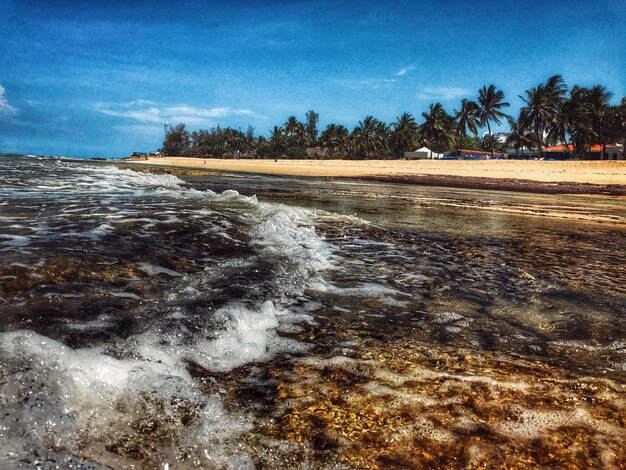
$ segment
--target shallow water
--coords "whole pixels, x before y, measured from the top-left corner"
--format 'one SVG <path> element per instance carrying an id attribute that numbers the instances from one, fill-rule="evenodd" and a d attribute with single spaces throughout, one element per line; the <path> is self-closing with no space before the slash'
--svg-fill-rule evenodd
<path id="1" fill-rule="evenodd" d="M 619 468 L 625 465 L 626 415 L 626 200 L 617 198 L 533 195 L 309 179 L 244 176 L 180 176 L 150 174 L 103 164 L 15 158 L 0 160 L 0 463 L 9 468 L 272 468 L 397 468 L 518 467 L 557 466 Z"/>

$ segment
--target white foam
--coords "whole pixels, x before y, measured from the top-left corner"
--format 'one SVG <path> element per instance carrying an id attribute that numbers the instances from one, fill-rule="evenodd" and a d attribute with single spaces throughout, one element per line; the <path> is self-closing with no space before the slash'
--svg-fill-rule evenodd
<path id="1" fill-rule="evenodd" d="M 80 330 L 84 331 L 91 330 L 101 330 L 110 326 L 113 322 L 113 317 L 110 315 L 103 315 L 98 316 L 95 320 L 75 322 L 71 322 L 65 325 L 68 328 L 75 330 Z"/>
<path id="2" fill-rule="evenodd" d="M 141 270 L 152 276 L 160 274 L 166 274 L 173 277 L 182 277 L 183 275 L 182 273 L 160 266 L 158 266 L 148 262 L 140 262 L 135 265 Z"/>
<path id="3" fill-rule="evenodd" d="M 351 297 L 364 297 L 375 298 L 384 304 L 394 306 L 405 306 L 409 304 L 408 299 L 412 297 L 411 295 L 396 289 L 391 288 L 375 283 L 368 282 L 366 283 L 360 283 L 354 287 L 339 287 L 323 281 L 312 284 L 311 289 L 321 292 L 326 292 L 335 295 Z M 400 300 L 395 297 L 400 297 L 407 300 Z"/>
<path id="4" fill-rule="evenodd" d="M 31 240 L 29 237 L 17 235 L 12 235 L 0 234 L 0 236 L 6 240 L 1 242 L 2 245 L 10 247 L 20 247 L 27 246 L 31 244 Z"/>
<path id="5" fill-rule="evenodd" d="M 156 188 L 179 189 L 187 183 L 174 175 L 168 174 L 155 174 L 135 171 L 128 169 L 121 169 L 112 165 L 107 167 L 94 169 L 87 167 L 87 174 L 79 184 L 87 185 L 92 187 L 117 188 Z"/>
<path id="6" fill-rule="evenodd" d="M 325 269 L 330 269 L 333 265 L 333 255 L 331 247 L 321 237 L 316 234 L 313 224 L 313 213 L 304 209 L 274 204 L 260 203 L 259 223 L 253 228 L 254 244 L 264 249 L 264 254 L 271 257 L 286 258 L 296 265 L 301 274 L 312 276 Z"/>
<path id="7" fill-rule="evenodd" d="M 73 350 L 60 343 L 30 331 L 20 330 L 0 334 L 0 351 L 6 373 L 11 374 L 10 365 L 16 367 L 14 374 L 19 374 L 19 383 L 5 382 L 0 399 L 4 400 L 3 414 L 0 418 L 0 433 L 7 437 L 1 445 L 2 456 L 30 457 L 34 449 L 47 447 L 49 440 L 63 442 L 70 453 L 76 452 L 77 438 L 95 433 L 127 435 L 130 439 L 128 423 L 135 416 L 154 406 L 154 399 L 161 404 L 153 419 L 174 421 L 177 411 L 175 404 L 181 401 L 187 402 L 198 414 L 197 424 L 191 429 L 183 427 L 174 431 L 182 433 L 177 445 L 186 443 L 191 452 L 199 446 L 209 451 L 202 461 L 208 465 L 208 458 L 224 463 L 235 461 L 244 464 L 250 460 L 234 446 L 225 447 L 224 440 L 235 438 L 252 427 L 246 417 L 227 412 L 217 397 L 201 393 L 179 360 L 163 356 L 155 360 L 136 355 L 127 359 L 116 359 L 95 348 Z M 27 440 L 19 430 L 23 427 L 31 432 Z M 30 399 L 30 406 L 24 406 L 24 401 Z M 29 364 L 24 373 L 23 364 Z"/>
<path id="8" fill-rule="evenodd" d="M 438 312 L 433 314 L 435 324 L 436 323 L 443 324 L 455 322 L 465 318 L 464 316 L 458 313 L 454 312 Z"/>
<path id="9" fill-rule="evenodd" d="M 588 429 L 600 430 L 605 433 L 623 436 L 623 430 L 615 426 L 604 421 L 599 421 L 590 414 L 588 410 L 582 407 L 577 407 L 572 410 L 544 411 L 534 410 L 528 409 L 518 405 L 512 407 L 515 417 L 503 422 L 494 424 L 494 428 L 501 434 L 511 437 L 525 439 L 530 439 L 543 437 L 551 431 L 566 426 L 583 426 Z"/>
<path id="10" fill-rule="evenodd" d="M 149 225 L 176 222 L 180 213 L 195 220 L 211 217 L 206 230 L 198 230 L 199 235 L 220 233 L 227 237 L 234 224 L 225 219 L 213 221 L 222 205 L 235 212 L 238 230 L 241 222 L 247 226 L 255 254 L 253 258 L 229 260 L 216 269 L 188 275 L 146 262 L 137 267 L 150 275 L 167 274 L 171 277 L 172 290 L 164 295 L 165 302 L 186 301 L 205 295 L 213 280 L 231 269 L 250 269 L 259 258 L 271 264 L 279 277 L 275 297 L 254 305 L 233 301 L 215 312 L 207 311 L 193 332 L 186 330 L 189 313 L 178 307 L 164 316 L 146 317 L 145 330 L 126 339 L 118 339 L 104 349 L 99 347 L 74 349 L 30 331 L 23 330 L 0 334 L 0 360 L 5 361 L 5 374 L 20 374 L 19 386 L 25 388 L 46 382 L 53 385 L 43 388 L 39 399 L 45 404 L 43 416 L 56 423 L 53 440 L 72 446 L 77 436 L 100 432 L 125 432 L 132 412 L 120 410 L 120 402 L 140 412 L 142 407 L 151 406 L 146 396 L 156 400 L 166 409 L 176 399 L 190 401 L 201 417 L 192 429 L 182 427 L 176 431 L 185 434 L 185 442 L 203 455 L 202 465 L 227 461 L 239 468 L 252 465 L 250 459 L 234 447 L 205 447 L 210 440 L 223 441 L 251 428 L 247 418 L 227 412 L 217 397 L 201 393 L 196 382 L 186 370 L 190 362 L 212 371 L 226 372 L 251 362 L 264 360 L 280 353 L 300 354 L 308 349 L 309 345 L 278 335 L 277 331 L 296 332 L 300 322 L 313 322 L 312 317 L 288 306 L 312 282 L 322 282 L 320 272 L 333 267 L 334 257 L 331 247 L 314 231 L 315 215 L 311 211 L 275 204 L 259 203 L 255 196 L 243 196 L 233 190 L 219 194 L 186 187 L 183 181 L 172 175 L 155 175 L 108 167 L 91 167 L 72 164 L 70 169 L 79 181 L 59 191 L 68 196 L 66 212 L 53 214 L 41 220 L 44 225 L 52 220 L 49 237 L 85 236 L 95 239 L 114 232 L 125 224 L 145 223 Z M 0 417 L 0 429 L 18 413 L 22 413 L 24 427 L 34 426 L 41 417 L 18 401 L 7 405 L 8 413 Z M 107 328 L 113 319 L 101 314 L 95 321 L 68 326 L 76 330 Z M 34 431 L 29 451 L 48 448 L 43 435 Z M 133 199 L 150 197 L 149 217 L 144 210 L 134 210 Z M 2 456 L 8 447 L 17 455 L 25 444 L 19 438 L 2 448 Z M 40 185 L 54 184 L 54 175 L 42 173 Z M 77 220 L 89 222 L 91 229 L 80 232 Z M 138 300 L 137 295 L 119 291 L 111 294 Z M 39 197 L 33 192 L 19 197 Z M 0 392 L 0 402 L 8 395 Z M 26 373 L 21 370 L 28 363 Z"/>
<path id="11" fill-rule="evenodd" d="M 102 224 L 97 227 L 89 231 L 90 232 L 86 235 L 90 238 L 95 239 L 99 239 L 106 235 L 111 233 L 114 231 L 114 227 L 108 224 Z"/>
<path id="12" fill-rule="evenodd" d="M 371 222 L 365 219 L 363 219 L 355 215 L 340 214 L 319 209 L 315 211 L 315 219 L 324 222 L 330 222 L 334 223 L 338 222 L 343 223 L 352 227 L 362 225 L 368 226 L 371 225 Z"/>
<path id="13" fill-rule="evenodd" d="M 230 305 L 216 312 L 215 318 L 226 326 L 224 330 L 220 331 L 215 339 L 199 341 L 186 349 L 185 354 L 191 359 L 208 369 L 221 371 L 230 370 L 241 365 L 263 358 L 266 353 L 268 344 L 268 330 L 277 328 L 279 324 L 277 317 L 280 313 L 271 301 L 266 301 L 259 310 L 252 310 L 242 306 Z"/>
<path id="14" fill-rule="evenodd" d="M 239 202 L 253 205 L 257 205 L 258 201 L 255 195 L 251 196 L 245 196 L 241 195 L 238 191 L 234 190 L 226 190 L 220 194 L 213 193 L 212 191 L 207 194 L 213 195 L 212 199 L 215 201 L 235 201 Z"/>

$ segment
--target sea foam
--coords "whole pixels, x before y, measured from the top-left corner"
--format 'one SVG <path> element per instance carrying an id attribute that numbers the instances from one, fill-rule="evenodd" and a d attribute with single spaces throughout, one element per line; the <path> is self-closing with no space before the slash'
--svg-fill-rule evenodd
<path id="1" fill-rule="evenodd" d="M 245 414 L 226 411 L 218 396 L 201 390 L 201 383 L 189 373 L 190 364 L 205 371 L 206 377 L 285 353 L 302 353 L 308 346 L 277 334 L 285 318 L 283 331 L 293 331 L 300 320 L 310 322 L 311 317 L 290 308 L 293 301 L 312 282 L 322 282 L 321 271 L 333 267 L 333 249 L 314 231 L 315 217 L 311 211 L 257 201 L 255 196 L 244 196 L 234 191 L 215 192 L 192 189 L 176 176 L 147 174 L 110 167 L 95 169 L 72 164 L 77 181 L 58 190 L 59 206 L 70 210 L 51 214 L 54 219 L 46 228 L 47 239 L 81 237 L 95 241 L 103 237 L 115 235 L 117 230 L 178 222 L 180 217 L 202 221 L 206 217 L 217 217 L 217 224 L 208 224 L 197 236 L 211 236 L 217 229 L 227 234 L 235 222 L 245 228 L 252 259 L 234 257 L 211 269 L 188 274 L 148 262 L 135 263 L 138 269 L 150 276 L 168 275 L 171 289 L 162 293 L 162 303 L 142 304 L 135 313 L 142 323 L 141 331 L 130 336 L 75 349 L 28 329 L 0 333 L 0 359 L 1 363 L 0 404 L 4 412 L 0 420 L 0 458 L 12 465 L 29 456 L 47 454 L 55 464 L 66 466 L 81 454 L 85 464 L 102 459 L 122 468 L 133 463 L 124 452 L 110 452 L 124 441 L 140 448 L 158 431 L 143 432 L 144 427 L 167 428 L 168 441 L 162 443 L 159 456 L 145 456 L 159 463 L 173 463 L 182 452 L 193 456 L 200 466 L 250 467 L 252 462 L 233 441 L 253 426 Z M 234 297 L 216 310 L 208 308 L 200 314 L 185 311 L 185 303 L 204 297 L 218 277 L 253 268 L 259 260 L 273 268 L 274 288 L 266 291 L 266 298 L 243 301 Z M 106 330 L 112 320 L 108 315 L 99 315 L 93 320 L 75 326 L 74 331 Z M 133 208 L 133 202 L 151 209 L 151 217 Z M 54 175 L 38 175 L 41 186 L 50 183 Z M 221 210 L 227 210 L 233 220 L 219 219 Z M 20 197 L 39 197 L 26 190 Z M 136 294 L 127 293 L 130 300 L 137 300 Z M 113 290 L 109 295 L 127 295 Z M 87 230 L 79 231 L 88 221 Z M 83 225 L 73 222 L 79 217 Z"/>

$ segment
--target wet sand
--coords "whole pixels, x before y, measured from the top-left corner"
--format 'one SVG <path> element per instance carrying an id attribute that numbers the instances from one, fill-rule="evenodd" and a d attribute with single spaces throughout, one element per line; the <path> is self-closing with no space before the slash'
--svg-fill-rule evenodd
<path id="1" fill-rule="evenodd" d="M 147 160 L 128 162 L 134 164 L 169 166 L 249 173 L 297 176 L 350 178 L 420 185 L 529 192 L 537 193 L 626 195 L 626 161 L 490 161 L 372 160 L 362 161 L 340 160 L 248 160 L 204 159 L 176 157 L 154 157 Z"/>

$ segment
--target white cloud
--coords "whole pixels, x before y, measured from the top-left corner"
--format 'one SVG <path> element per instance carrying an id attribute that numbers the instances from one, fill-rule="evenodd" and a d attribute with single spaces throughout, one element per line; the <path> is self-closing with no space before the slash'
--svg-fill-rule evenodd
<path id="1" fill-rule="evenodd" d="M 396 79 L 383 78 L 380 78 L 376 79 L 370 79 L 360 80 L 359 83 L 369 85 L 369 84 L 386 83 L 391 83 L 398 82 L 398 80 Z"/>
<path id="2" fill-rule="evenodd" d="M 406 74 L 411 71 L 415 70 L 417 68 L 413 66 L 408 66 L 410 67 L 403 68 L 398 71 L 395 75 L 396 76 L 402 76 Z"/>
<path id="3" fill-rule="evenodd" d="M 130 107 L 140 105 L 138 106 L 147 105 L 155 105 L 156 103 L 152 101 L 148 100 L 138 99 L 140 100 L 136 100 L 125 103 L 125 106 Z"/>
<path id="4" fill-rule="evenodd" d="M 425 87 L 417 96 L 418 99 L 425 100 L 450 100 L 470 95 L 472 91 L 467 89 L 458 87 L 447 87 Z"/>
<path id="5" fill-rule="evenodd" d="M 111 116 L 127 118 L 146 123 L 162 123 L 167 122 L 172 123 L 181 122 L 192 125 L 213 124 L 213 119 L 231 116 L 247 116 L 259 118 L 264 118 L 266 117 L 247 109 L 236 109 L 228 107 L 201 108 L 185 105 L 168 106 L 158 107 L 152 101 L 139 100 L 118 105 L 97 105 L 96 110 L 103 114 Z"/>
<path id="6" fill-rule="evenodd" d="M 163 135 L 164 129 L 162 125 L 129 125 L 127 126 L 113 126 L 114 129 L 124 134 L 131 135 L 156 136 Z"/>
<path id="7" fill-rule="evenodd" d="M 361 90 L 365 89 L 372 90 L 387 89 L 395 84 L 399 79 L 387 78 L 364 78 L 366 79 L 342 80 L 338 80 L 335 82 L 350 89 L 357 90 Z"/>
<path id="8" fill-rule="evenodd" d="M 13 114 L 18 111 L 17 110 L 17 109 L 10 105 L 7 99 L 4 95 L 5 91 L 6 91 L 4 87 L 0 84 L 0 114 L 4 113 L 7 114 Z"/>
<path id="9" fill-rule="evenodd" d="M 134 111 L 130 110 L 124 111 L 116 111 L 108 109 L 102 108 L 97 108 L 99 112 L 110 116 L 131 118 L 142 122 L 163 122 L 164 118 L 162 117 L 161 112 L 158 108 L 148 108 L 141 110 Z"/>

